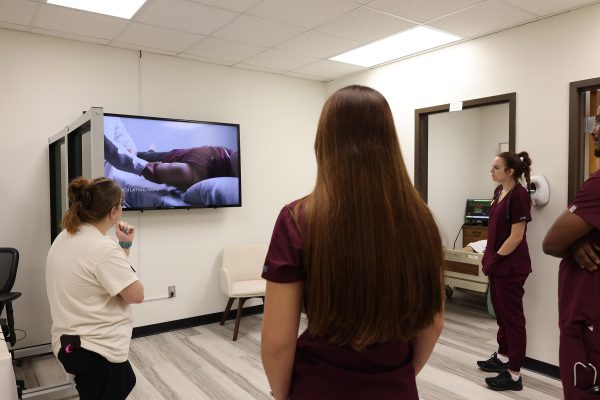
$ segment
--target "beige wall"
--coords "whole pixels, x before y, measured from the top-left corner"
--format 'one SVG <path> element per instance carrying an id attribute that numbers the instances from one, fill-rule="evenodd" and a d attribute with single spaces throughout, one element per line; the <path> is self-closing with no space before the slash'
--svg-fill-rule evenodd
<path id="1" fill-rule="evenodd" d="M 456 238 L 456 248 L 461 248 L 463 235 L 461 229 L 464 219 L 466 199 L 491 199 L 495 185 L 490 176 L 490 167 L 493 159 L 498 152 L 499 142 L 508 142 L 509 109 L 507 104 L 499 104 L 490 106 L 471 108 L 455 112 L 436 113 L 428 117 L 428 170 L 430 171 L 428 179 L 428 203 L 438 223 L 444 246 L 452 248 Z"/>
<path id="2" fill-rule="evenodd" d="M 480 108 L 473 108 L 455 112 L 438 113 L 430 115 L 428 119 L 428 166 L 429 174 L 427 191 L 428 195 L 428 204 L 436 219 L 442 238 L 442 242 L 445 247 L 453 248 L 455 237 L 457 248 L 462 248 L 462 232 L 458 233 L 464 221 L 465 203 L 466 198 L 483 198 L 476 193 L 481 191 L 477 184 L 479 180 L 473 179 L 482 168 L 479 161 L 479 154 L 481 146 L 481 118 L 482 114 Z"/>
<path id="3" fill-rule="evenodd" d="M 309 192 L 314 184 L 316 166 L 313 153 L 313 143 L 319 112 L 324 100 L 324 86 L 319 83 L 251 71 L 245 71 L 144 53 L 140 65 L 138 52 L 0 29 L 0 148 L 2 197 L 0 211 L 0 246 L 16 247 L 22 253 L 15 289 L 24 294 L 15 304 L 16 326 L 27 331 L 27 338 L 18 344 L 18 348 L 50 342 L 50 318 L 44 283 L 44 262 L 50 243 L 47 138 L 56 133 L 92 106 L 103 106 L 107 112 L 237 123 L 241 126 L 242 208 L 191 210 L 170 210 L 126 213 L 125 218 L 138 226 L 136 242 L 132 253 L 132 263 L 140 272 L 148 297 L 165 296 L 169 285 L 177 285 L 177 297 L 172 300 L 160 300 L 134 306 L 135 325 L 140 326 L 219 312 L 225 308 L 226 300 L 219 287 L 220 252 L 224 245 L 239 242 L 269 243 L 274 221 L 282 205 Z"/>
<path id="4" fill-rule="evenodd" d="M 139 226 L 137 249 L 133 255 L 151 297 L 165 294 L 167 285 L 177 284 L 177 299 L 168 301 L 156 301 L 135 307 L 135 325 L 145 325 L 221 311 L 225 301 L 218 288 L 218 261 L 223 244 L 241 241 L 268 242 L 274 219 L 281 205 L 311 190 L 316 169 L 312 149 L 315 127 L 325 95 L 352 82 L 376 87 L 386 96 L 393 109 L 406 162 L 412 174 L 414 155 L 414 109 L 423 107 L 517 91 L 517 149 L 527 149 L 532 156 L 534 173 L 547 176 L 551 187 L 551 202 L 543 208 L 535 209 L 528 234 L 534 270 L 526 285 L 525 305 L 528 327 L 528 356 L 557 365 L 558 359 L 558 337 L 556 304 L 558 260 L 543 255 L 540 244 L 544 234 L 556 216 L 565 209 L 567 193 L 568 82 L 600 76 L 600 58 L 590 41 L 600 18 L 600 5 L 596 5 L 409 59 L 322 85 L 317 83 L 145 54 L 140 68 L 137 52 L 44 37 L 0 29 L 0 72 L 1 160 L 0 185 L 3 189 L 0 234 L 1 245 L 17 247 L 23 256 L 15 289 L 25 293 L 15 304 L 17 324 L 29 333 L 22 346 L 48 342 L 50 321 L 43 280 L 44 262 L 49 243 L 47 139 L 91 106 L 102 106 L 111 112 L 241 123 L 244 207 L 233 209 L 131 213 L 126 217 Z"/>

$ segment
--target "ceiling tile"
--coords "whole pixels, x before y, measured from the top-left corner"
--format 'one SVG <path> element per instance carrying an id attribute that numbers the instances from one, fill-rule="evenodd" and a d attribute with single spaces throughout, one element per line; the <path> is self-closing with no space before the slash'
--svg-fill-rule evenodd
<path id="1" fill-rule="evenodd" d="M 211 35 L 213 36 L 233 41 L 266 47 L 271 47 L 279 44 L 303 32 L 303 29 L 293 26 L 248 15 L 243 15 L 222 29 Z"/>
<path id="2" fill-rule="evenodd" d="M 309 31 L 285 42 L 277 46 L 278 49 L 306 55 L 318 58 L 326 58 L 334 56 L 346 51 L 361 46 L 358 42 L 329 35 L 315 31 Z"/>
<path id="3" fill-rule="evenodd" d="M 32 32 L 37 34 L 179 57 L 183 59 L 260 71 L 319 81 L 326 81 L 367 69 L 362 67 L 331 61 L 326 58 L 411 28 L 421 23 L 468 38 L 472 38 L 520 25 L 537 19 L 600 2 L 596 0 L 241 0 L 149 0 L 136 16 L 134 21 L 47 4 L 45 0 L 0 0 L 0 28 Z"/>
<path id="4" fill-rule="evenodd" d="M 202 36 L 185 32 L 162 28 L 135 22 L 132 22 L 115 40 L 119 42 L 134 45 L 144 46 L 177 52 L 183 51 L 203 38 Z"/>
<path id="5" fill-rule="evenodd" d="M 239 12 L 244 12 L 248 10 L 259 3 L 263 0 L 190 0 L 192 1 L 221 8 Z"/>
<path id="6" fill-rule="evenodd" d="M 332 19 L 342 15 L 361 6 L 346 0 L 266 0 L 247 12 L 250 14 L 261 17 L 307 28 L 312 28 Z"/>
<path id="7" fill-rule="evenodd" d="M 110 41 L 107 39 L 97 38 L 84 36 L 71 33 L 61 32 L 44 29 L 36 28 L 32 28 L 31 32 L 47 36 L 51 36 L 83 42 L 98 44 L 107 45 Z"/>
<path id="8" fill-rule="evenodd" d="M 316 58 L 291 53 L 278 50 L 270 49 L 256 55 L 248 59 L 244 60 L 244 64 L 272 68 L 285 71 L 292 70 L 316 61 Z"/>
<path id="9" fill-rule="evenodd" d="M 33 23 L 33 27 L 50 30 L 56 32 L 64 32 L 89 37 L 105 39 L 111 39 L 125 28 L 129 22 L 125 19 L 62 7 L 45 4 L 40 4 L 38 11 Z"/>
<path id="10" fill-rule="evenodd" d="M 211 37 L 206 37 L 198 43 L 186 50 L 185 53 L 196 56 L 222 60 L 227 60 L 235 62 L 239 62 L 245 59 L 255 55 L 265 50 L 264 47 L 255 46 Z"/>
<path id="11" fill-rule="evenodd" d="M 221 65 L 226 66 L 231 66 L 235 64 L 237 62 L 232 61 L 215 59 L 191 54 L 184 53 L 180 53 L 176 56 L 179 58 L 187 59 L 191 60 L 198 61 L 205 63 Z"/>
<path id="12" fill-rule="evenodd" d="M 362 44 L 368 43 L 407 29 L 416 25 L 411 22 L 373 10 L 366 8 L 360 8 L 321 26 L 315 29 L 321 32 L 337 36 L 356 41 Z"/>
<path id="13" fill-rule="evenodd" d="M 140 22 L 168 28 L 206 35 L 220 28 L 238 16 L 238 13 L 233 12 L 183 0 L 155 0 L 137 14 L 134 20 Z"/>
<path id="14" fill-rule="evenodd" d="M 292 72 L 314 76 L 329 80 L 342 76 L 367 69 L 368 68 L 354 65 L 327 60 L 321 60 L 316 62 L 293 70 Z"/>
<path id="15" fill-rule="evenodd" d="M 36 9 L 38 7 L 38 3 L 25 0 L 0 0 L 0 22 L 1 22 L 19 25 L 30 25 Z"/>
<path id="16" fill-rule="evenodd" d="M 148 46 L 139 45 L 135 44 L 119 42 L 117 41 L 110 42 L 110 46 L 134 50 L 141 51 L 149 53 L 161 54 L 170 56 L 174 56 L 178 53 L 175 51 L 171 51 Z"/>
<path id="17" fill-rule="evenodd" d="M 474 37 L 511 27 L 530 21 L 537 17 L 533 14 L 507 4 L 500 0 L 490 0 L 486 2 L 429 23 L 428 25 L 459 36 L 466 38 Z"/>
<path id="18" fill-rule="evenodd" d="M 275 74 L 282 74 L 286 72 L 287 71 L 279 69 L 264 67 L 259 66 L 240 63 L 233 66 L 236 68 L 251 70 L 256 71 L 265 72 Z"/>
<path id="19" fill-rule="evenodd" d="M 320 77 L 314 76 L 306 74 L 304 74 L 293 72 L 286 72 L 284 75 L 296 78 L 318 81 L 323 82 L 329 81 L 331 79 Z"/>
<path id="20" fill-rule="evenodd" d="M 569 10 L 597 2 L 597 0 L 593 1 L 587 0 L 504 0 L 507 2 L 537 15 L 545 15 L 557 13 L 561 11 Z"/>
<path id="21" fill-rule="evenodd" d="M 405 0 L 401 1 L 395 0 L 376 0 L 369 4 L 369 7 L 417 22 L 424 22 L 432 20 L 463 9 L 470 6 L 483 2 L 485 0 L 447 0 L 443 1 L 433 0 L 426 1 L 422 0 Z"/>

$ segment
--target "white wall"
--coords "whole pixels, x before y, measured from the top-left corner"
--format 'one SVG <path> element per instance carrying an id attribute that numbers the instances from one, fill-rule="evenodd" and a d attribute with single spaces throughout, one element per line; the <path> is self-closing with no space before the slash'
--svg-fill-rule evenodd
<path id="1" fill-rule="evenodd" d="M 414 160 L 414 110 L 457 100 L 467 100 L 510 92 L 517 92 L 516 129 L 516 148 L 528 150 L 533 161 L 533 173 L 547 176 L 551 189 L 550 203 L 544 207 L 533 210 L 533 221 L 528 228 L 528 238 L 534 271 L 526 282 L 525 309 L 527 321 L 528 343 L 527 356 L 556 365 L 558 361 L 557 294 L 557 277 L 559 260 L 542 254 L 541 245 L 543 236 L 554 220 L 566 207 L 567 197 L 568 143 L 568 92 L 569 82 L 600 76 L 600 54 L 590 50 L 590 41 L 584 38 L 595 38 L 597 33 L 595 28 L 600 20 L 600 5 L 597 4 L 551 18 L 412 58 L 332 82 L 327 85 L 327 93 L 350 84 L 365 84 L 380 90 L 387 98 L 393 110 L 405 159 L 412 173 Z"/>
<path id="2" fill-rule="evenodd" d="M 428 183 L 428 203 L 438 223 L 444 246 L 452 248 L 456 240 L 456 248 L 461 248 L 463 233 L 459 231 L 464 222 L 466 199 L 491 199 L 495 185 L 491 179 L 490 172 L 492 160 L 498 152 L 500 142 L 508 142 L 509 110 L 508 104 L 493 105 L 466 109 L 456 112 L 449 112 L 433 114 L 428 117 L 428 168 L 429 172 Z"/>
<path id="3" fill-rule="evenodd" d="M 108 112 L 237 123 L 241 125 L 242 192 L 243 207 L 212 210 L 170 210 L 126 213 L 125 218 L 139 226 L 131 260 L 139 269 L 149 297 L 166 295 L 168 285 L 177 285 L 177 297 L 172 300 L 154 301 L 134 307 L 135 325 L 140 326 L 219 312 L 224 309 L 226 299 L 219 289 L 220 252 L 225 244 L 240 242 L 269 242 L 274 221 L 281 205 L 309 192 L 314 184 L 316 166 L 313 153 L 313 144 L 319 113 L 324 100 L 324 86 L 319 83 L 250 71 L 245 71 L 144 53 L 140 65 L 138 52 L 0 29 L 0 148 L 2 197 L 0 211 L 0 245 L 15 247 L 20 251 L 21 259 L 15 289 L 24 295 L 14 303 L 17 327 L 27 331 L 27 338 L 18 344 L 18 348 L 50 342 L 50 318 L 44 283 L 45 258 L 50 245 L 48 159 L 47 139 L 92 106 L 102 106 Z"/>
<path id="4" fill-rule="evenodd" d="M 477 186 L 478 192 L 473 194 L 474 198 L 491 198 L 493 194 L 493 189 L 496 185 L 491 179 L 491 165 L 496 155 L 500 152 L 499 147 L 499 143 L 509 141 L 509 104 L 501 104 L 483 107 L 479 108 L 481 115 L 480 119 L 481 123 L 480 147 L 478 153 L 479 160 L 478 161 L 479 169 L 474 175 L 474 179 L 478 181 Z"/>
<path id="5" fill-rule="evenodd" d="M 473 178 L 473 174 L 477 174 L 481 168 L 479 155 L 481 140 L 481 113 L 480 108 L 464 109 L 459 112 L 449 112 L 430 115 L 428 119 L 428 203 L 437 221 L 442 238 L 442 242 L 445 247 L 453 248 L 455 237 L 457 249 L 462 247 L 462 232 L 457 236 L 464 221 L 466 199 L 476 197 L 472 194 L 475 190 L 478 181 Z"/>

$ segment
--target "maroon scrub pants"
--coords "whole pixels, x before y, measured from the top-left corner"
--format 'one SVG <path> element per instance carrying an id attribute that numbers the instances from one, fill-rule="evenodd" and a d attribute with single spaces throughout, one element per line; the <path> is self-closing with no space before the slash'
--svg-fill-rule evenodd
<path id="1" fill-rule="evenodd" d="M 509 359 L 508 369 L 512 371 L 519 372 L 524 361 L 526 352 L 526 339 L 525 318 L 523 310 L 523 306 L 524 284 L 529 274 L 509 274 L 504 276 L 489 275 L 489 283 L 491 298 L 499 329 L 497 334 L 498 350 L 498 354 L 507 355 Z"/>

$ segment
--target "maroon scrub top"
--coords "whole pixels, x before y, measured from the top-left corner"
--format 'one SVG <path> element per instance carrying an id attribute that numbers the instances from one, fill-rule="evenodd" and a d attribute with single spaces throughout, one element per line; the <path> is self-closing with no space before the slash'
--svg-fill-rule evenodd
<path id="1" fill-rule="evenodd" d="M 395 399 L 418 400 L 414 369 L 412 365 L 412 349 L 409 342 L 399 341 L 372 345 L 360 352 L 347 347 L 331 343 L 324 337 L 310 335 L 307 328 L 299 337 L 295 356 L 290 394 L 290 399 L 331 400 L 350 400 L 367 399 L 390 400 Z M 282 209 L 276 222 L 266 259 L 262 277 L 272 282 L 285 283 L 304 280 L 302 231 L 306 231 L 306 224 L 301 208 L 298 219 L 292 218 L 292 212 L 297 205 L 297 201 L 286 206 Z"/>
<path id="2" fill-rule="evenodd" d="M 511 254 L 503 256 L 498 254 L 499 249 L 510 235 L 513 224 L 523 221 L 531 222 L 531 199 L 529 193 L 521 184 L 517 184 L 501 201 L 497 200 L 502 189 L 501 185 L 494 190 L 494 201 L 490 208 L 489 215 L 487 244 L 482 261 L 483 271 L 486 275 L 504 276 L 510 273 L 521 274 L 528 274 L 532 272 L 531 263 L 526 237 L 527 226 L 525 230 L 523 239 Z"/>
<path id="3" fill-rule="evenodd" d="M 562 333 L 579 336 L 584 326 L 596 325 L 594 331 L 600 329 L 600 277 L 600 271 L 593 272 L 580 268 L 571 256 L 562 259 L 559 269 L 558 293 L 559 301 L 559 325 Z M 600 170 L 591 176 L 581 187 L 569 207 L 570 211 L 583 219 L 594 227 L 591 234 L 596 236 L 596 240 L 600 240 Z"/>

